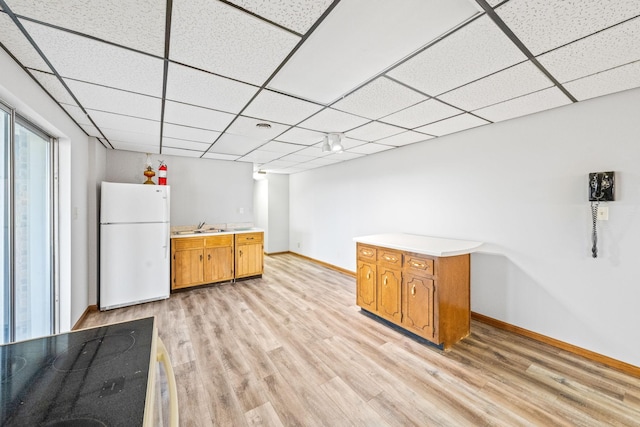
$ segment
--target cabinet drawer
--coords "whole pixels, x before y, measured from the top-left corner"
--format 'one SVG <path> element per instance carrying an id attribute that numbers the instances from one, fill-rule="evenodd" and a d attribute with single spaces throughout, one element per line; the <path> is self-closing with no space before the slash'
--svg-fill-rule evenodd
<path id="1" fill-rule="evenodd" d="M 419 255 L 407 253 L 404 260 L 404 270 L 413 274 L 427 275 L 432 276 L 435 274 L 434 269 L 434 260 L 423 255 Z"/>
<path id="2" fill-rule="evenodd" d="M 390 266 L 394 266 L 401 269 L 402 263 L 402 252 L 400 251 L 383 248 L 378 248 L 377 253 L 377 259 L 378 263 L 384 264 Z"/>
<path id="3" fill-rule="evenodd" d="M 359 244 L 357 246 L 357 258 L 366 261 L 376 261 L 376 255 L 377 251 L 375 247 L 367 246 Z"/>
<path id="4" fill-rule="evenodd" d="M 182 250 L 198 248 L 202 248 L 204 245 L 204 238 L 181 238 L 179 239 L 173 239 L 173 246 L 174 250 Z"/>
<path id="5" fill-rule="evenodd" d="M 255 233 L 248 233 L 236 234 L 236 244 L 244 244 L 259 243 L 263 242 L 263 233 L 261 232 L 257 232 Z"/>
<path id="6" fill-rule="evenodd" d="M 208 236 L 205 239 L 205 247 L 216 247 L 233 246 L 233 235 L 229 234 L 230 235 Z"/>

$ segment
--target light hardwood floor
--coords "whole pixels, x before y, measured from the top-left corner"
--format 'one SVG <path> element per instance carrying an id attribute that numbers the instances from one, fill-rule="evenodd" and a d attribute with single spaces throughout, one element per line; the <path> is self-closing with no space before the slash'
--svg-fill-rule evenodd
<path id="1" fill-rule="evenodd" d="M 290 254 L 265 257 L 265 272 L 262 278 L 175 293 L 167 300 L 104 312 L 91 312 L 81 326 L 87 327 L 152 315 L 157 317 L 159 333 L 169 350 L 178 383 L 181 425 L 186 426 L 533 426 L 640 426 L 640 380 L 566 352 L 476 321 L 472 322 L 471 335 L 446 352 L 418 342 L 360 313 L 355 303 L 355 279 Z"/>

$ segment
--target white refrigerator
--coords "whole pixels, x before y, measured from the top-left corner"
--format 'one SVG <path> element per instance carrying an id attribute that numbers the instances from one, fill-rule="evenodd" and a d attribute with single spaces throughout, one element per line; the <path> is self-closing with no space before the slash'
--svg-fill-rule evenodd
<path id="1" fill-rule="evenodd" d="M 153 185 L 102 182 L 101 189 L 100 234 L 100 266 L 99 303 L 100 309 L 104 310 L 168 298 L 170 291 L 170 187 Z"/>

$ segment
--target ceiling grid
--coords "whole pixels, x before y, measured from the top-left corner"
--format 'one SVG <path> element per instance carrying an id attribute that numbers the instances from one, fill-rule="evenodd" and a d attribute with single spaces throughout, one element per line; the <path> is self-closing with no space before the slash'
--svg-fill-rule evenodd
<path id="1" fill-rule="evenodd" d="M 200 158 L 254 163 L 254 169 L 289 174 L 346 161 L 451 134 L 640 86 L 640 3 L 636 0 L 407 0 L 403 2 L 356 0 L 132 0 L 72 3 L 64 0 L 0 0 L 0 44 L 89 136 L 95 136 L 106 148 Z M 343 133 L 344 153 L 322 151 L 323 137 L 334 132 Z"/>

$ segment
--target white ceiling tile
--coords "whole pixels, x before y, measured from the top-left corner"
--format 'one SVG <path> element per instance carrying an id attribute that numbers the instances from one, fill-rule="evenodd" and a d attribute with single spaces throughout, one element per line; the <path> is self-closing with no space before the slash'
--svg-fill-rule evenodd
<path id="1" fill-rule="evenodd" d="M 619 67 L 566 83 L 564 86 L 576 99 L 583 100 L 625 90 L 640 87 L 640 61 L 639 61 Z"/>
<path id="2" fill-rule="evenodd" d="M 228 112 L 238 113 L 258 90 L 256 87 L 176 64 L 170 62 L 167 81 L 167 99 Z"/>
<path id="3" fill-rule="evenodd" d="M 299 145 L 281 142 L 275 141 L 271 141 L 266 144 L 260 147 L 260 150 L 280 153 L 282 155 L 298 151 L 304 147 Z"/>
<path id="4" fill-rule="evenodd" d="M 527 61 L 514 66 L 439 96 L 438 98 L 448 103 L 469 111 L 507 100 L 553 86 L 552 82 L 531 62 Z"/>
<path id="5" fill-rule="evenodd" d="M 118 141 L 132 144 L 147 145 L 159 145 L 159 137 L 160 136 L 137 132 L 119 129 L 113 129 L 101 126 L 100 129 L 103 135 L 111 142 Z"/>
<path id="6" fill-rule="evenodd" d="M 159 144 L 160 136 L 160 122 L 103 112 L 91 110 L 87 110 L 93 120 L 103 133 L 110 141 L 115 140 L 128 143 L 148 145 L 154 145 Z"/>
<path id="7" fill-rule="evenodd" d="M 270 162 L 283 156 L 283 154 L 277 152 L 258 150 L 256 150 L 244 156 L 239 160 L 244 161 L 251 161 L 257 163 L 265 163 Z"/>
<path id="8" fill-rule="evenodd" d="M 334 0 L 316 0 L 312 1 L 304 0 L 284 0 L 265 2 L 262 0 L 231 0 L 231 2 L 247 10 L 301 34 L 305 34 L 315 22 L 322 15 L 332 2 Z"/>
<path id="9" fill-rule="evenodd" d="M 299 154 L 299 152 L 294 153 L 296 154 L 290 154 L 285 156 L 278 160 L 280 160 L 295 163 L 299 163 L 308 161 L 314 158 L 315 158 L 315 156 L 303 155 Z"/>
<path id="10" fill-rule="evenodd" d="M 370 142 L 385 138 L 405 131 L 405 129 L 379 122 L 370 122 L 345 134 L 350 138 L 352 138 Z"/>
<path id="11" fill-rule="evenodd" d="M 338 99 L 358 85 L 370 79 L 477 13 L 479 8 L 467 0 L 432 1 L 416 0 L 404 0 L 401 8 L 394 2 L 359 0 L 341 1 L 271 81 L 269 87 L 321 103 L 326 104 Z"/>
<path id="12" fill-rule="evenodd" d="M 496 122 L 505 120 L 569 104 L 572 102 L 558 89 L 553 87 L 547 89 L 487 107 L 474 111 L 477 115 L 491 121 Z"/>
<path id="13" fill-rule="evenodd" d="M 370 121 L 364 118 L 339 111 L 330 108 L 329 107 L 301 123 L 300 127 L 306 128 L 326 133 L 335 132 L 345 132 Z"/>
<path id="14" fill-rule="evenodd" d="M 368 143 L 362 140 L 352 139 L 346 137 L 341 140 L 341 144 L 345 150 L 348 150 L 354 147 L 356 147 Z"/>
<path id="15" fill-rule="evenodd" d="M 386 145 L 395 146 L 402 146 L 423 141 L 434 138 L 432 136 L 424 135 L 424 134 L 412 131 L 406 131 L 406 132 L 399 134 L 386 138 L 377 141 L 377 143 Z"/>
<path id="16" fill-rule="evenodd" d="M 164 148 L 163 146 L 162 154 L 169 155 L 198 158 L 202 156 L 204 152 L 200 151 L 181 149 L 168 147 Z"/>
<path id="17" fill-rule="evenodd" d="M 350 160 L 362 157 L 365 155 L 363 154 L 362 154 L 354 152 L 342 152 L 338 153 L 334 153 L 333 160 L 337 161 L 341 161 Z"/>
<path id="18" fill-rule="evenodd" d="M 10 0 L 9 4 L 14 13 L 115 43 L 154 54 L 163 57 L 165 40 L 165 22 L 166 0 L 121 0 L 117 2 L 101 1 L 81 1 L 55 0 L 40 1 L 36 0 Z"/>
<path id="19" fill-rule="evenodd" d="M 89 136 L 98 137 L 102 137 L 101 133 L 95 126 L 91 125 L 80 125 L 80 126 Z"/>
<path id="20" fill-rule="evenodd" d="M 368 143 L 363 145 L 358 146 L 346 151 L 361 154 L 371 154 L 391 149 L 396 147 L 391 146 L 374 143 Z"/>
<path id="21" fill-rule="evenodd" d="M 173 148 L 192 150 L 203 152 L 207 150 L 210 147 L 211 143 L 206 143 L 194 141 L 190 141 L 179 139 L 163 137 L 163 150 L 170 147 Z"/>
<path id="22" fill-rule="evenodd" d="M 240 156 L 244 155 L 264 144 L 264 141 L 254 139 L 249 137 L 226 133 L 220 137 L 209 151 L 211 153 L 224 154 L 228 154 Z"/>
<path id="23" fill-rule="evenodd" d="M 223 160 L 232 161 L 236 160 L 241 157 L 236 155 L 232 155 L 215 153 L 207 152 L 209 153 L 205 153 L 203 157 L 208 159 Z"/>
<path id="24" fill-rule="evenodd" d="M 87 111 L 98 127 L 107 127 L 113 129 L 129 130 L 135 132 L 145 133 L 151 135 L 159 136 L 160 132 L 160 122 L 156 121 L 132 117 L 113 113 L 98 111 L 87 109 Z"/>
<path id="25" fill-rule="evenodd" d="M 62 104 L 75 105 L 77 106 L 77 104 L 67 89 L 62 84 L 54 74 L 33 70 L 29 70 L 30 72 L 38 81 L 52 96 L 57 101 Z"/>
<path id="26" fill-rule="evenodd" d="M 280 170 L 291 167 L 297 164 L 298 163 L 294 163 L 280 160 L 275 160 L 264 164 L 259 168 L 262 170 L 267 171 L 276 170 Z"/>
<path id="27" fill-rule="evenodd" d="M 307 162 L 297 165 L 298 166 L 304 166 L 309 164 L 314 165 L 323 166 L 340 162 L 342 160 L 334 156 L 325 156 L 327 157 L 313 159 Z"/>
<path id="28" fill-rule="evenodd" d="M 0 31 L 0 42 L 11 52 L 13 56 L 17 58 L 20 63 L 26 67 L 32 68 L 44 71 L 51 72 L 49 67 L 27 39 L 13 22 L 9 16 L 4 13 L 0 13 L 0 27 L 3 31 Z"/>
<path id="29" fill-rule="evenodd" d="M 229 133 L 248 137 L 265 142 L 272 139 L 286 131 L 289 127 L 289 126 L 246 117 L 240 116 L 230 126 L 227 131 Z M 255 126 L 260 123 L 268 123 L 271 127 L 267 129 Z"/>
<path id="30" fill-rule="evenodd" d="M 81 108 L 76 105 L 60 104 L 78 124 L 83 125 L 93 125 L 89 119 L 85 113 L 81 109 Z"/>
<path id="31" fill-rule="evenodd" d="M 253 84 L 262 85 L 300 40 L 300 37 L 221 2 L 206 0 L 174 0 L 172 13 L 170 59 Z"/>
<path id="32" fill-rule="evenodd" d="M 278 141 L 288 142 L 297 144 L 308 145 L 312 145 L 322 141 L 325 134 L 296 127 L 293 127 L 287 131 L 283 134 L 277 137 Z"/>
<path id="33" fill-rule="evenodd" d="M 165 123 L 163 127 L 163 137 L 194 141 L 208 143 L 209 145 L 215 141 L 220 136 L 220 132 L 213 131 L 190 127 L 176 125 Z"/>
<path id="34" fill-rule="evenodd" d="M 640 3 L 636 0 L 582 0 L 578 1 L 542 0 L 513 0 L 496 9 L 497 13 L 515 34 L 535 56 L 606 28 L 630 18 L 640 15 Z"/>
<path id="35" fill-rule="evenodd" d="M 262 90 L 243 112 L 244 115 L 267 120 L 293 125 L 297 124 L 323 108 L 322 106 L 267 90 Z"/>
<path id="36" fill-rule="evenodd" d="M 490 123 L 485 120 L 466 113 L 461 115 L 456 116 L 421 127 L 415 130 L 422 132 L 432 135 L 441 136 Z"/>
<path id="37" fill-rule="evenodd" d="M 509 0 L 487 0 L 487 2 L 490 6 L 494 7 L 503 2 L 507 1 Z"/>
<path id="38" fill-rule="evenodd" d="M 427 97 L 417 92 L 391 80 L 385 77 L 380 77 L 349 95 L 331 106 L 333 108 L 372 119 L 377 119 L 405 108 L 427 99 Z"/>
<path id="39" fill-rule="evenodd" d="M 320 146 L 318 145 L 314 146 L 308 147 L 295 153 L 297 155 L 301 156 L 305 156 L 313 158 L 317 158 L 326 156 L 332 154 L 331 152 L 323 152 Z M 286 158 L 282 159 L 286 160 Z"/>
<path id="40" fill-rule="evenodd" d="M 542 65 L 557 79 L 562 83 L 632 62 L 640 60 L 640 17 L 615 27 L 598 33 L 543 55 L 538 58 Z"/>
<path id="41" fill-rule="evenodd" d="M 171 101 L 165 101 L 165 109 L 164 122 L 169 123 L 200 128 L 219 131 L 223 131 L 231 122 L 235 116 L 229 113 L 209 109 L 190 105 Z"/>
<path id="42" fill-rule="evenodd" d="M 65 79 L 65 82 L 85 109 L 89 109 L 98 110 L 127 115 L 159 121 L 161 117 L 161 99 L 145 95 L 120 90 L 97 85 L 68 79 Z"/>
<path id="43" fill-rule="evenodd" d="M 163 81 L 163 61 L 159 59 L 80 36 L 55 29 L 28 21 L 22 20 L 23 24 L 61 76 L 145 94 L 160 97 L 162 93 Z"/>
<path id="44" fill-rule="evenodd" d="M 381 121 L 408 128 L 413 128 L 462 113 L 462 111 L 458 109 L 445 104 L 435 99 L 431 99 L 421 103 L 380 119 Z"/>
<path id="45" fill-rule="evenodd" d="M 115 149 L 153 154 L 160 154 L 160 149 L 159 144 L 150 145 L 146 144 L 139 144 L 121 141 L 115 140 L 111 140 L 109 141 Z M 147 179 L 140 170 L 140 183 L 142 183 Z"/>
<path id="46" fill-rule="evenodd" d="M 493 22 L 489 17 L 485 15 L 477 19 L 389 72 L 390 76 L 430 95 L 435 96 L 525 60 L 525 56 Z"/>

